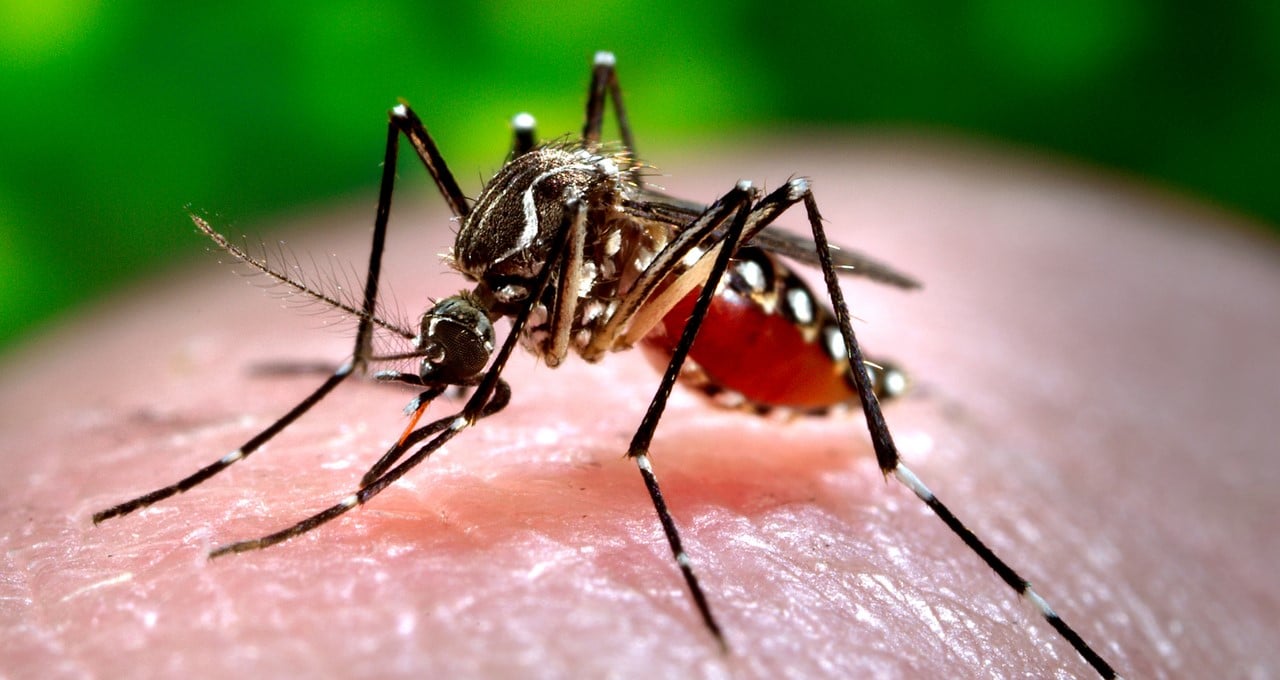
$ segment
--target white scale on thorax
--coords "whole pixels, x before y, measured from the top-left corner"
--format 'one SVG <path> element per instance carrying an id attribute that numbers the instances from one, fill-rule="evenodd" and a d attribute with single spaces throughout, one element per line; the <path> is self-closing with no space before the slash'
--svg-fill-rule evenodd
<path id="1" fill-rule="evenodd" d="M 620 171 L 617 166 L 610 158 L 593 154 L 583 148 L 572 152 L 574 160 L 579 162 L 564 164 L 543 172 L 534 177 L 522 194 L 521 199 L 524 219 L 521 232 L 512 248 L 494 259 L 499 261 L 504 260 L 530 247 L 539 233 L 540 228 L 535 191 L 542 182 L 549 178 L 562 173 L 572 171 L 593 173 L 598 171 L 607 177 L 617 177 Z M 493 209 L 491 205 L 476 226 L 480 229 L 484 229 L 490 213 Z"/>

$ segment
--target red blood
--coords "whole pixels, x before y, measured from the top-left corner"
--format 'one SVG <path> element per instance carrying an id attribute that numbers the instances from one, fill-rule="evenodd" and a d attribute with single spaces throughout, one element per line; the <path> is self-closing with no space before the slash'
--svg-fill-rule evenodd
<path id="1" fill-rule="evenodd" d="M 821 333 L 815 332 L 812 341 L 805 340 L 803 328 L 781 314 L 777 305 L 771 312 L 749 297 L 726 288 L 715 296 L 689 355 L 715 386 L 739 393 L 755 404 L 773 407 L 788 407 L 805 410 L 826 408 L 855 399 L 857 395 L 846 378 L 847 362 L 833 360 L 821 343 Z M 687 294 L 642 341 L 648 353 L 666 366 L 701 291 L 696 289 Z"/>

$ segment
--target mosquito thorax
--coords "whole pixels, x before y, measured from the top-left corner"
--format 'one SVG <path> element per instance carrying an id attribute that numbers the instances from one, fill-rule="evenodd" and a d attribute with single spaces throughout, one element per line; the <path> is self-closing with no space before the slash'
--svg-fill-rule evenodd
<path id="1" fill-rule="evenodd" d="M 612 211 L 627 190 L 630 170 L 624 170 L 625 158 L 616 154 L 598 153 L 581 146 L 553 146 L 535 149 L 509 162 L 486 185 L 457 234 L 452 255 L 454 267 L 496 292 L 530 287 L 549 257 L 554 237 L 564 215 L 566 190 L 574 189 L 589 208 L 588 222 L 599 225 L 601 211 Z"/>
<path id="2" fill-rule="evenodd" d="M 441 300 L 423 315 L 416 344 L 423 357 L 420 366 L 420 376 L 425 382 L 449 384 L 471 384 L 487 365 L 494 348 L 494 329 L 484 305 L 471 294 L 462 293 Z"/>
<path id="3" fill-rule="evenodd" d="M 590 348 L 621 297 L 671 237 L 670 225 L 648 223 L 629 215 L 623 205 L 637 197 L 636 168 L 626 153 L 589 142 L 541 146 L 514 158 L 487 183 L 460 227 L 451 256 L 452 266 L 477 283 L 474 292 L 493 320 L 531 309 L 530 320 L 521 332 L 521 345 L 550 366 L 558 365 L 573 350 L 589 360 L 597 360 L 603 350 Z M 570 195 L 575 196 L 586 212 L 578 234 L 579 262 L 551 275 L 551 282 L 540 300 L 529 299 L 546 262 L 550 261 L 558 230 L 565 224 Z M 566 317 L 554 318 L 555 310 L 567 310 Z M 556 299 L 569 294 L 573 299 Z"/>

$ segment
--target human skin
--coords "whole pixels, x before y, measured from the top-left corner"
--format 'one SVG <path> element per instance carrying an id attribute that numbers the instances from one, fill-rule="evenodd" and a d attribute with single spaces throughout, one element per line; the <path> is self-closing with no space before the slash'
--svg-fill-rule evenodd
<path id="1" fill-rule="evenodd" d="M 354 378 L 262 450 L 187 494 L 94 527 L 91 513 L 176 480 L 240 445 L 320 383 L 319 376 L 265 376 L 252 367 L 282 362 L 340 362 L 350 350 L 351 325 L 330 313 L 295 313 L 203 260 L 124 292 L 8 355 L 0 368 L 0 524 L 5 564 L 0 586 L 0 674 L 16 677 L 871 677 L 1090 676 L 1082 659 L 904 488 L 879 474 L 860 414 L 786 422 L 718 409 L 678 387 L 651 448 L 654 467 L 730 649 L 720 652 L 692 607 L 634 465 L 621 457 L 659 378 L 638 351 L 550 369 L 517 352 L 505 374 L 515 390 L 508 410 L 467 431 L 372 502 L 311 533 L 263 551 L 206 559 L 214 546 L 271 532 L 339 501 L 400 432 L 410 391 Z M 658 182 L 682 196 L 712 200 L 742 176 L 775 188 L 794 173 L 810 176 L 832 240 L 872 253 L 925 281 L 924 290 L 908 294 L 851 278 L 845 286 L 866 351 L 901 363 L 915 380 L 912 393 L 885 409 L 907 463 L 972 529 L 1027 578 L 1097 651 L 1128 677 L 1269 677 L 1279 672 L 1280 593 L 1272 569 L 1280 559 L 1276 403 L 1280 255 L 1274 243 L 1224 214 L 1112 177 L 995 151 L 903 140 L 822 139 L 673 159 Z M 403 188 L 392 219 L 385 277 L 406 317 L 466 284 L 439 261 L 455 227 L 426 190 L 402 158 Z M 289 240 L 291 250 L 323 260 L 332 251 L 364 271 L 372 203 L 301 220 L 319 228 Z M 432 404 L 429 418 L 461 407 L 457 399 Z M 802 229 L 801 210 L 781 222 Z"/>

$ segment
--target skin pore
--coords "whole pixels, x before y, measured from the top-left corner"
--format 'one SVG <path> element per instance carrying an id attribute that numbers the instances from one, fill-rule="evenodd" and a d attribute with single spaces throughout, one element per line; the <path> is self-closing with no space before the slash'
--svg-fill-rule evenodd
<path id="1" fill-rule="evenodd" d="M 341 362 L 353 325 L 312 307 L 290 312 L 205 259 L 118 296 L 5 357 L 0 376 L 4 573 L 0 586 L 0 672 L 18 677 L 300 676 L 857 677 L 1090 676 L 1084 661 L 905 489 L 879 475 L 860 414 L 782 422 L 714 408 L 678 387 L 653 443 L 652 462 L 731 652 L 721 655 L 690 603 L 634 465 L 621 457 L 660 377 L 637 351 L 550 369 L 517 352 L 505 374 L 515 393 L 509 409 L 466 432 L 363 509 L 269 550 L 206 560 L 210 548 L 282 528 L 341 499 L 400 432 L 411 391 L 354 378 L 259 452 L 190 492 L 94 528 L 91 513 L 178 479 L 242 444 L 321 382 L 319 375 L 261 376 L 252 367 L 284 361 Z M 1019 571 L 1125 677 L 1267 676 L 1280 668 L 1274 644 L 1280 593 L 1270 571 L 1280 558 L 1274 418 L 1280 258 L 1276 245 L 1213 211 L 1118 180 L 985 150 L 909 142 L 847 139 L 796 142 L 664 163 L 657 183 L 684 197 L 710 199 L 744 176 L 773 189 L 795 172 L 810 176 L 832 240 L 866 251 L 922 279 L 925 290 L 909 294 L 850 278 L 845 287 L 865 351 L 898 361 L 914 378 L 914 391 L 885 410 L 905 460 L 961 519 Z M 441 203 L 420 173 L 403 168 L 385 264 L 383 304 L 406 319 L 466 284 L 438 261 L 454 232 Z M 329 252 L 361 267 L 367 252 L 373 203 L 304 219 L 319 230 L 289 239 L 290 249 L 329 277 Z M 337 265 L 337 280 L 357 292 L 361 276 Z M 454 398 L 431 406 L 428 419 L 461 407 Z M 803 230 L 802 211 L 779 222 Z"/>

